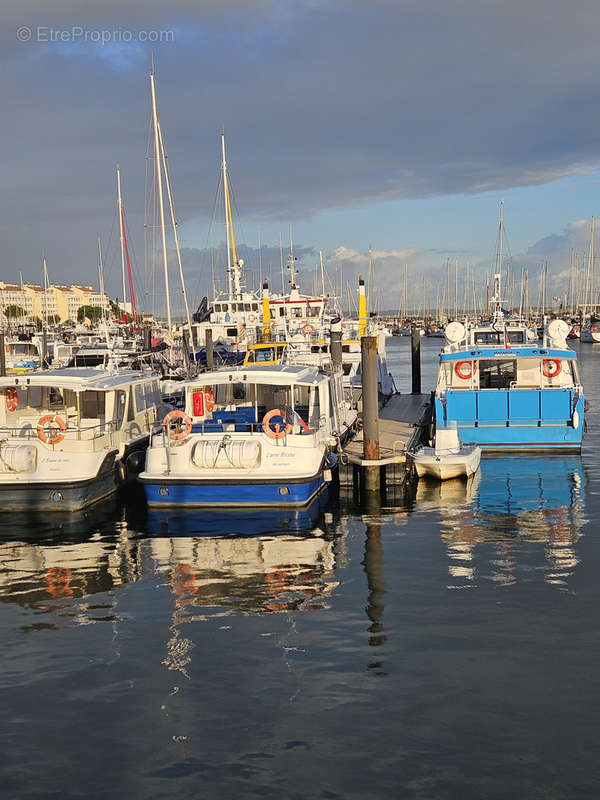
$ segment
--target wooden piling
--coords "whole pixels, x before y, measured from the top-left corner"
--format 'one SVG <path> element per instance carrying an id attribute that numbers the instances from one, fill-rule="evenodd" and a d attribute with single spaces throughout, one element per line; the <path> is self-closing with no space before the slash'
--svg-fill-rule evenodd
<path id="1" fill-rule="evenodd" d="M 342 369 L 342 326 L 340 318 L 337 318 L 331 322 L 330 331 L 330 343 L 332 364 L 334 369 L 338 371 Z"/>
<path id="2" fill-rule="evenodd" d="M 411 328 L 411 342 L 412 364 L 412 394 L 421 394 L 421 360 L 420 355 L 421 339 L 420 330 L 415 323 L 412 323 Z"/>
<path id="3" fill-rule="evenodd" d="M 210 371 L 214 369 L 214 353 L 213 346 L 212 329 L 208 327 L 205 332 L 205 337 L 206 359 L 207 367 Z"/>
<path id="4" fill-rule="evenodd" d="M 380 457 L 379 438 L 378 376 L 377 349 L 377 336 L 362 336 L 361 341 L 361 364 L 362 386 L 363 422 L 363 453 L 365 461 L 378 461 Z M 367 491 L 378 491 L 380 487 L 380 467 L 378 463 L 377 466 L 365 466 L 363 488 Z"/>

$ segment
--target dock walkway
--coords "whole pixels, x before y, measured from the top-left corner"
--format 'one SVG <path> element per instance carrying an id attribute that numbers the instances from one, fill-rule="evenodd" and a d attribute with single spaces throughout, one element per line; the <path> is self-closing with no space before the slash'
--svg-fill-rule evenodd
<path id="1" fill-rule="evenodd" d="M 386 482 L 402 483 L 406 476 L 406 453 L 411 450 L 420 438 L 424 427 L 429 422 L 431 406 L 431 396 L 427 394 L 395 394 L 379 412 L 379 425 L 380 459 L 376 461 L 364 461 L 363 456 L 363 437 L 362 430 L 344 447 L 341 462 L 347 468 L 340 470 L 340 479 L 342 483 L 352 483 L 356 480 L 355 470 L 367 465 L 393 469 L 385 469 Z"/>

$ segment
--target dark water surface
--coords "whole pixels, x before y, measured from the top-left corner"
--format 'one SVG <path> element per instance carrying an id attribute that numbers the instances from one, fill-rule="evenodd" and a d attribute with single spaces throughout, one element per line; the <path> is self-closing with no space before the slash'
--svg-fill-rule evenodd
<path id="1" fill-rule="evenodd" d="M 125 505 L 113 500 L 79 516 L 4 515 L 0 516 L 1 746 L 0 793 L 5 798 L 384 798 L 596 798 L 600 793 L 597 741 L 600 694 L 598 623 L 600 552 L 599 444 L 600 346 L 580 345 L 580 365 L 589 406 L 583 457 L 489 457 L 473 482 L 419 485 L 414 497 L 381 510 L 356 508 L 351 497 L 322 501 L 306 511 L 267 513 L 145 513 L 139 498 Z M 408 338 L 390 342 L 390 363 L 400 389 L 410 389 Z M 423 387 L 431 388 L 440 340 L 423 341 Z"/>

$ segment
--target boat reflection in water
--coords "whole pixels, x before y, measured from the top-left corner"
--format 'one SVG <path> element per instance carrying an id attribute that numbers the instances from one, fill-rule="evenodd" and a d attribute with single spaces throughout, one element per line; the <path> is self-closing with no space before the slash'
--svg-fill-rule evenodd
<path id="1" fill-rule="evenodd" d="M 67 615 L 81 622 L 109 618 L 105 612 L 114 605 L 114 597 L 105 605 L 95 605 L 91 611 L 85 603 L 73 602 L 94 594 L 110 592 L 116 588 L 137 580 L 140 576 L 136 547 L 131 533 L 122 520 L 122 510 L 113 498 L 84 511 L 41 515 L 37 513 L 19 513 L 3 519 L 0 524 L 0 601 L 17 603 L 40 612 L 52 612 L 67 609 Z"/>
<path id="2" fill-rule="evenodd" d="M 333 579 L 335 563 L 334 536 L 327 531 L 330 515 L 323 514 L 327 499 L 326 492 L 306 508 L 298 509 L 232 510 L 149 510 L 144 529 L 153 535 L 143 542 L 145 554 L 152 559 L 154 572 L 165 575 L 180 611 L 191 618 L 233 612 L 255 613 L 285 611 L 293 609 L 317 609 L 325 607 L 325 599 L 337 584 Z"/>
<path id="3" fill-rule="evenodd" d="M 253 613 L 322 608 L 335 585 L 333 574 L 336 559 L 331 515 L 324 513 L 327 492 L 306 508 L 252 512 L 154 511 L 142 516 L 111 501 L 86 512 L 46 515 L 16 515 L 0 524 L 0 601 L 16 603 L 40 613 L 53 613 L 75 624 L 112 619 L 122 585 L 162 575 L 174 598 L 174 621 L 240 612 Z M 104 593 L 106 597 L 90 603 L 86 597 Z"/>
<path id="4" fill-rule="evenodd" d="M 451 588 L 465 588 L 489 581 L 508 586 L 520 581 L 533 579 L 541 572 L 546 582 L 565 589 L 578 561 L 575 544 L 582 534 L 584 523 L 584 492 L 585 480 L 580 457 L 513 457 L 486 458 L 482 463 L 481 473 L 468 482 L 454 481 L 435 485 L 420 481 L 415 499 L 418 508 L 437 506 L 442 514 L 442 539 L 446 545 L 449 562 L 449 573 L 455 581 Z"/>

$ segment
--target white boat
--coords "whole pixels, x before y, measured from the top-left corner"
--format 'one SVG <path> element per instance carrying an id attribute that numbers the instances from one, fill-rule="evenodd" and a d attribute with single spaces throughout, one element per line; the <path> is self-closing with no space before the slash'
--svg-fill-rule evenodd
<path id="1" fill-rule="evenodd" d="M 128 372 L 89 368 L 76 368 L 46 371 L 0 378 L 0 392 L 5 401 L 0 403 L 0 498 L 4 511 L 31 510 L 79 510 L 111 494 L 128 472 L 137 472 L 153 426 L 166 410 L 161 401 L 158 376 L 150 372 Z"/>
<path id="2" fill-rule="evenodd" d="M 423 447 L 416 451 L 412 456 L 418 476 L 429 476 L 442 481 L 460 477 L 467 478 L 476 473 L 479 468 L 481 456 L 481 448 L 477 446 L 473 447 L 462 447 L 456 428 L 436 431 L 435 447 Z"/>
<path id="3" fill-rule="evenodd" d="M 582 343 L 600 343 L 600 317 L 592 315 L 586 319 L 580 330 L 580 339 Z"/>
<path id="4" fill-rule="evenodd" d="M 349 433 L 357 416 L 344 399 L 341 371 L 322 370 L 316 367 L 298 366 L 253 366 L 209 372 L 185 382 L 185 410 L 175 409 L 165 417 L 162 432 L 153 435 L 147 452 L 145 469 L 139 476 L 150 506 L 299 506 L 307 504 L 324 486 L 334 461 L 330 456 L 331 449 Z"/>
<path id="5" fill-rule="evenodd" d="M 38 345 L 31 336 L 19 336 L 5 340 L 5 360 L 7 373 L 20 374 L 41 368 L 42 357 L 40 349 Z"/>

